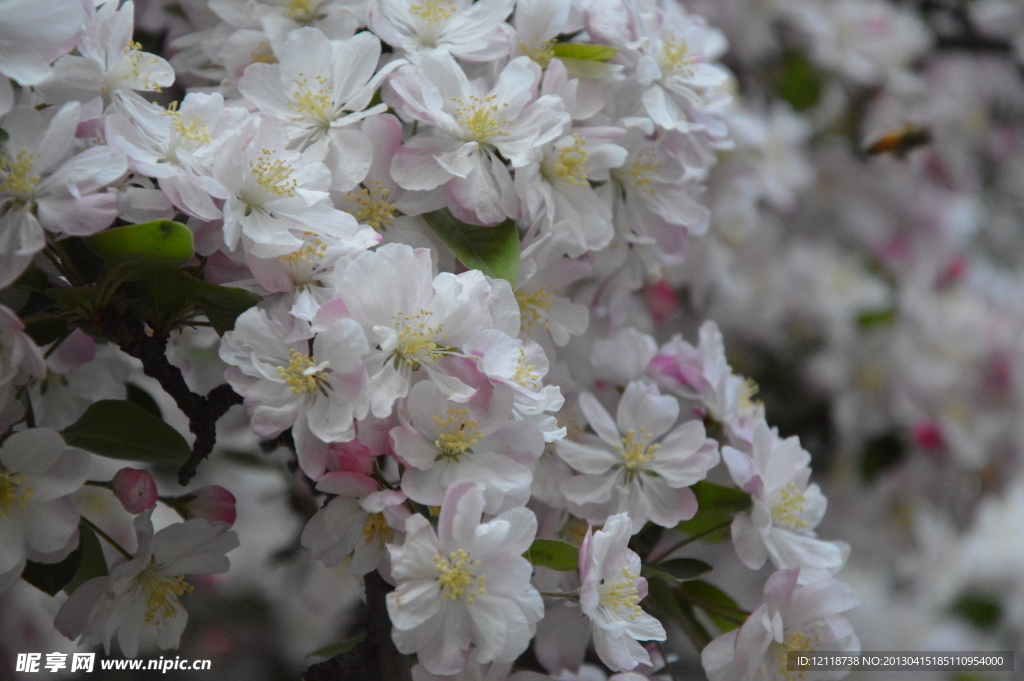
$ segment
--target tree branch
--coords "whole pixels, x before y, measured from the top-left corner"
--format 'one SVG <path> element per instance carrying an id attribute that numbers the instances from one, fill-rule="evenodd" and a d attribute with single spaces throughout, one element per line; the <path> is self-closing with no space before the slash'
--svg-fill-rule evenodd
<path id="1" fill-rule="evenodd" d="M 147 335 L 141 322 L 129 317 L 118 315 L 105 315 L 97 321 L 106 336 L 118 344 L 123 351 L 141 360 L 145 374 L 156 379 L 189 420 L 189 427 L 195 438 L 190 458 L 181 467 L 178 477 L 179 483 L 184 486 L 194 477 L 198 464 L 211 453 L 216 442 L 216 423 L 231 406 L 242 403 L 243 399 L 227 383 L 218 386 L 205 396 L 198 395 L 190 390 L 179 369 L 171 364 L 166 357 L 167 339 L 165 335 Z"/>

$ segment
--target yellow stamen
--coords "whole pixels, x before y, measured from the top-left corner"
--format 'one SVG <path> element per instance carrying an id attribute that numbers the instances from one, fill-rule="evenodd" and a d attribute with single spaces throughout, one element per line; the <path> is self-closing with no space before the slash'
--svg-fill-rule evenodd
<path id="1" fill-rule="evenodd" d="M 557 149 L 557 160 L 553 163 L 545 165 L 544 174 L 550 181 L 554 175 L 570 185 L 577 186 L 586 185 L 588 177 L 584 164 L 589 158 L 585 149 L 585 139 L 574 133 L 573 137 L 574 141 L 572 145 Z"/>
<path id="2" fill-rule="evenodd" d="M 13 469 L 8 472 L 0 472 L 0 518 L 6 517 L 12 509 L 24 509 L 34 492 L 34 488 L 23 487 L 27 477 L 19 474 Z"/>
<path id="3" fill-rule="evenodd" d="M 21 149 L 12 161 L 7 155 L 0 154 L 0 193 L 12 194 L 24 201 L 28 199 L 40 179 L 39 175 L 32 175 L 33 161 L 36 157 L 26 149 Z"/>
<path id="4" fill-rule="evenodd" d="M 163 624 L 172 619 L 180 606 L 177 597 L 186 594 L 193 594 L 194 588 L 184 580 L 184 576 L 164 576 L 152 565 L 136 576 L 136 581 L 142 588 L 147 596 L 147 609 L 145 621 L 149 623 L 153 622 Z"/>
<path id="5" fill-rule="evenodd" d="M 626 471 L 627 477 L 634 476 L 648 464 L 656 459 L 656 452 L 660 449 L 660 445 L 650 443 L 652 435 L 641 426 L 639 435 L 631 428 L 621 439 L 621 444 L 619 448 L 623 467 Z"/>
<path id="6" fill-rule="evenodd" d="M 379 231 L 383 231 L 392 223 L 397 211 L 394 205 L 387 200 L 390 190 L 384 187 L 378 182 L 365 182 L 364 186 L 347 193 L 344 201 L 357 204 L 360 208 L 353 214 L 357 221 L 368 225 Z"/>
<path id="7" fill-rule="evenodd" d="M 401 311 L 391 317 L 396 320 L 398 343 L 392 354 L 396 363 L 403 362 L 417 370 L 421 363 L 432 363 L 445 354 L 449 354 L 450 350 L 437 343 L 435 339 L 443 339 L 443 324 L 428 326 L 426 320 L 434 313 L 430 311 L 422 310 L 417 314 L 410 316 Z"/>
<path id="8" fill-rule="evenodd" d="M 454 0 L 427 0 L 422 4 L 417 4 L 409 7 L 409 12 L 414 15 L 420 17 L 426 24 L 435 24 L 448 19 L 455 13 L 456 9 Z"/>
<path id="9" fill-rule="evenodd" d="M 608 579 L 598 587 L 599 599 L 599 606 L 610 609 L 621 615 L 628 614 L 630 619 L 635 619 L 643 613 L 638 603 L 640 599 L 636 585 L 638 576 L 630 571 L 627 567 L 623 566 L 621 578 L 613 582 Z"/>
<path id="10" fill-rule="evenodd" d="M 436 579 L 440 582 L 442 590 L 442 596 L 446 599 L 454 601 L 460 599 L 465 593 L 467 605 L 472 605 L 477 597 L 486 593 L 486 576 L 477 577 L 474 570 L 479 568 L 481 564 L 479 560 L 471 561 L 468 555 L 462 548 L 446 556 L 440 552 L 434 558 L 435 569 L 438 575 Z"/>
<path id="11" fill-rule="evenodd" d="M 553 304 L 551 300 L 554 294 L 553 288 L 549 286 L 543 286 L 531 292 L 519 291 L 514 294 L 519 305 L 521 314 L 523 327 L 531 334 L 530 328 L 539 323 L 548 329 L 548 318 L 546 313 L 550 311 Z"/>
<path id="12" fill-rule="evenodd" d="M 456 461 L 473 446 L 477 445 L 483 436 L 482 431 L 475 428 L 479 422 L 472 420 L 467 420 L 470 411 L 463 409 L 451 408 L 446 410 L 444 418 L 434 417 L 434 421 L 438 426 L 447 431 L 439 433 L 438 438 L 434 443 L 441 453 L 436 457 L 451 459 Z"/>
<path id="13" fill-rule="evenodd" d="M 808 523 L 804 520 L 796 517 L 805 511 L 806 499 L 793 482 L 778 491 L 779 497 L 777 502 L 772 505 L 772 519 L 775 524 L 795 529 L 808 527 Z"/>
<path id="14" fill-rule="evenodd" d="M 294 349 L 289 349 L 289 363 L 287 367 L 281 366 L 277 367 L 278 376 L 288 385 L 293 393 L 298 394 L 305 392 L 325 391 L 324 379 L 327 373 L 326 362 L 316 366 L 311 357 L 301 353 Z"/>
<path id="15" fill-rule="evenodd" d="M 535 371 L 536 365 L 527 363 L 527 358 L 524 350 L 520 347 L 516 370 L 511 379 L 511 381 L 523 387 L 535 390 L 539 388 L 540 374 Z"/>
<path id="16" fill-rule="evenodd" d="M 538 42 L 538 47 L 532 47 L 522 41 L 519 43 L 521 51 L 532 60 L 536 62 L 542 69 L 546 69 L 551 60 L 555 58 L 555 53 L 552 47 L 554 40 Z M 538 37 L 535 41 L 539 41 Z"/>
<path id="17" fill-rule="evenodd" d="M 501 115 L 500 111 L 507 103 L 499 105 L 494 102 L 496 95 L 481 97 L 474 95 L 470 95 L 468 103 L 460 99 L 452 99 L 459 104 L 454 109 L 459 123 L 466 132 L 466 141 L 487 142 L 493 138 L 507 132 L 508 120 Z"/>
<path id="18" fill-rule="evenodd" d="M 299 78 L 294 80 L 296 90 L 288 104 L 288 108 L 299 114 L 292 119 L 299 120 L 305 117 L 311 117 L 319 120 L 325 128 L 328 127 L 333 116 L 333 89 L 329 84 L 327 78 L 317 75 L 314 86 L 310 86 L 308 78 Z M 298 76 L 304 76 L 300 72 Z"/>
<path id="19" fill-rule="evenodd" d="M 372 545 L 375 541 L 382 550 L 385 544 L 393 538 L 393 531 L 381 513 L 369 515 L 363 525 L 362 534 L 365 539 L 366 545 Z"/>
<path id="20" fill-rule="evenodd" d="M 264 149 L 255 164 L 250 162 L 250 169 L 256 176 L 257 184 L 272 193 L 281 196 L 294 196 L 298 181 L 293 178 L 293 167 L 279 159 L 274 159 L 272 150 Z"/>

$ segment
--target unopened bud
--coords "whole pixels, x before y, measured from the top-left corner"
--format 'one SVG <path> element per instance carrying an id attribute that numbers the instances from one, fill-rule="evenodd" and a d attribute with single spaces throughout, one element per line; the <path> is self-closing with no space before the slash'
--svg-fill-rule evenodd
<path id="1" fill-rule="evenodd" d="M 220 485 L 205 486 L 181 498 L 183 502 L 179 507 L 184 519 L 201 518 L 211 522 L 222 522 L 232 525 L 236 519 L 235 496 Z"/>
<path id="2" fill-rule="evenodd" d="M 118 471 L 114 476 L 111 482 L 112 490 L 125 509 L 132 514 L 139 514 L 155 506 L 158 496 L 156 484 L 150 473 L 146 470 L 132 469 L 127 467 Z"/>

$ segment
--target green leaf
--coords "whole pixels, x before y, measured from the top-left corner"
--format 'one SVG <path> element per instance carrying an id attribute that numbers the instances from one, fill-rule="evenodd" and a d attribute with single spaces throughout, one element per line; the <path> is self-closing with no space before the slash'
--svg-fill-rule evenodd
<path id="1" fill-rule="evenodd" d="M 181 464 L 189 458 L 191 449 L 182 435 L 141 406 L 125 400 L 102 400 L 92 404 L 76 422 L 60 432 L 67 444 L 113 459 L 140 462 Z"/>
<path id="2" fill-rule="evenodd" d="M 236 320 L 239 315 L 255 305 L 263 298 L 259 295 L 243 289 L 216 285 L 194 278 L 190 278 L 190 293 L 217 333 L 221 335 L 233 329 Z"/>
<path id="3" fill-rule="evenodd" d="M 557 540 L 537 539 L 523 555 L 531 564 L 563 572 L 574 571 L 578 569 L 578 548 L 569 543 Z"/>
<path id="4" fill-rule="evenodd" d="M 691 520 L 681 522 L 675 529 L 691 537 L 707 532 L 718 526 L 727 525 L 735 514 L 747 510 L 751 507 L 750 495 L 740 490 L 701 481 L 691 487 L 698 501 L 698 511 Z M 728 526 L 721 530 L 703 537 L 704 541 L 711 542 L 725 540 L 728 536 Z"/>
<path id="5" fill-rule="evenodd" d="M 78 546 L 63 560 L 57 563 L 45 564 L 27 561 L 21 576 L 25 581 L 51 596 L 55 595 L 71 581 L 78 571 L 82 562 L 84 550 L 81 537 Z"/>
<path id="6" fill-rule="evenodd" d="M 506 279 L 514 288 L 519 264 L 519 242 L 518 229 L 513 221 L 507 220 L 495 226 L 489 227 L 468 224 L 455 218 L 446 207 L 423 215 L 429 225 L 462 264 L 471 269 L 478 269 L 489 277 Z"/>
<path id="7" fill-rule="evenodd" d="M 629 541 L 629 548 L 639 555 L 644 559 L 649 555 L 660 542 L 664 532 L 665 528 L 649 522 L 645 526 L 642 530 L 631 537 Z"/>
<path id="8" fill-rule="evenodd" d="M 162 419 L 162 413 L 159 406 L 153 397 L 146 391 L 140 387 L 132 383 L 126 383 L 126 400 L 141 407 L 151 414 Z"/>
<path id="9" fill-rule="evenodd" d="M 83 551 L 79 567 L 73 578 L 63 587 L 64 591 L 70 595 L 83 583 L 96 577 L 106 576 L 108 571 L 106 562 L 99 539 L 90 527 L 83 522 L 79 522 L 79 530 L 81 539 L 80 546 Z"/>
<path id="10" fill-rule="evenodd" d="M 611 47 L 602 45 L 571 43 L 555 43 L 551 47 L 555 57 L 580 60 L 605 62 L 613 58 L 617 55 L 618 49 Z"/>
<path id="11" fill-rule="evenodd" d="M 861 313 L 857 319 L 858 326 L 863 329 L 870 329 L 880 327 L 890 326 L 896 321 L 896 310 L 891 309 L 878 310 Z"/>
<path id="12" fill-rule="evenodd" d="M 29 335 L 36 344 L 40 346 L 44 346 L 59 339 L 67 332 L 68 328 L 67 321 L 62 318 L 45 315 L 35 319 L 31 318 L 23 319 L 25 326 L 25 333 Z"/>
<path id="13" fill-rule="evenodd" d="M 692 606 L 679 600 L 676 594 L 666 582 L 660 579 L 653 579 L 648 584 L 649 593 L 647 598 L 643 601 L 643 606 L 647 609 L 667 620 L 675 622 L 691 642 L 697 651 L 701 651 L 712 640 L 712 636 L 697 618 Z"/>
<path id="14" fill-rule="evenodd" d="M 77 286 L 75 287 L 52 287 L 45 290 L 44 295 L 64 307 L 69 308 L 85 307 L 91 309 L 94 305 L 96 301 L 96 291 L 93 287 L 87 286 Z"/>
<path id="15" fill-rule="evenodd" d="M 981 630 L 990 631 L 996 628 L 1002 618 L 1002 606 L 998 600 L 990 596 L 975 594 L 961 596 L 952 607 L 952 612 L 969 621 Z"/>
<path id="16" fill-rule="evenodd" d="M 676 593 L 680 600 L 694 607 L 702 609 L 723 633 L 738 628 L 750 614 L 741 609 L 735 601 L 720 589 L 707 582 L 700 580 L 693 580 L 680 583 L 676 589 Z"/>
<path id="17" fill-rule="evenodd" d="M 642 565 L 642 575 L 649 579 L 658 578 L 670 583 L 674 583 L 696 579 L 713 570 L 712 566 L 700 560 L 685 558 L 667 560 L 655 566 L 649 565 Z"/>
<path id="18" fill-rule="evenodd" d="M 51 286 L 47 275 L 41 268 L 34 266 L 29 266 L 10 286 L 10 287 L 37 293 L 42 293 Z"/>
<path id="19" fill-rule="evenodd" d="M 9 139 L 9 135 L 6 130 L 0 128 L 0 143 L 4 143 L 8 141 Z"/>
<path id="20" fill-rule="evenodd" d="M 134 281 L 151 275 L 155 272 L 174 270 L 194 256 L 193 239 L 190 230 L 183 224 L 168 220 L 158 220 L 148 223 L 111 228 L 85 238 L 85 244 L 111 267 L 111 275 L 121 281 Z"/>
<path id="21" fill-rule="evenodd" d="M 822 87 L 821 80 L 811 64 L 800 52 L 791 52 L 783 58 L 782 70 L 777 85 L 778 95 L 786 101 L 797 111 L 805 110 L 815 105 L 820 99 Z"/>
<path id="22" fill-rule="evenodd" d="M 306 655 L 306 658 L 319 657 L 329 658 L 348 653 L 352 651 L 355 647 L 365 639 L 366 634 L 361 634 L 353 638 L 343 642 L 326 646 Z"/>

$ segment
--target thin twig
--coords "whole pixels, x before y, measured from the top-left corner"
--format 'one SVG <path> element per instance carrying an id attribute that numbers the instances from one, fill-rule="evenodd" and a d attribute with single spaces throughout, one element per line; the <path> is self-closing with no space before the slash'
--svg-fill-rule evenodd
<path id="1" fill-rule="evenodd" d="M 732 523 L 732 518 L 705 531 L 689 537 L 681 541 L 665 552 L 655 561 L 654 565 L 658 565 L 668 558 L 673 553 L 679 549 L 689 544 L 726 527 Z"/>

